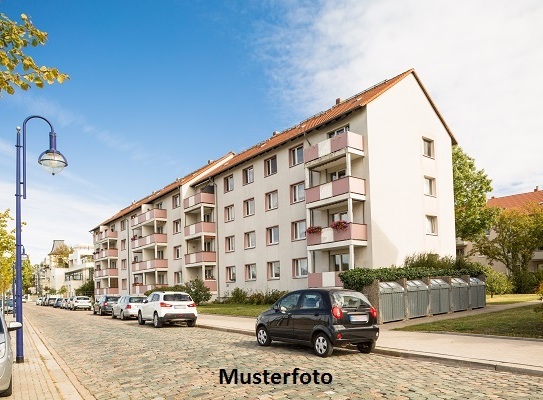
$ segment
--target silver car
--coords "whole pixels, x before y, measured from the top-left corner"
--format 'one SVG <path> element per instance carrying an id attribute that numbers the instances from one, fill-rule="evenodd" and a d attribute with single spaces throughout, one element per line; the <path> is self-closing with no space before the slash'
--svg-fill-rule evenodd
<path id="1" fill-rule="evenodd" d="M 132 317 L 137 318 L 138 312 L 140 308 L 143 303 L 143 300 L 147 298 L 146 296 L 138 295 L 126 295 L 121 297 L 117 303 L 113 305 L 112 312 L 112 318 L 120 317 L 121 320 L 132 318 Z"/>
<path id="2" fill-rule="evenodd" d="M 3 315 L 0 312 L 0 397 L 10 396 L 12 393 L 12 374 L 14 358 L 13 355 L 9 332 L 21 328 L 23 324 L 13 321 L 8 324 L 7 325 Z"/>

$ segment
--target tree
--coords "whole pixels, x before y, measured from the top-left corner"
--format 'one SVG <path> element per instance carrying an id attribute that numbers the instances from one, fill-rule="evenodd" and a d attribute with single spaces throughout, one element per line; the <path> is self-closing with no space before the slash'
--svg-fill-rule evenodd
<path id="1" fill-rule="evenodd" d="M 530 292 L 534 289 L 531 275 L 528 271 L 528 265 L 533 256 L 534 251 L 543 246 L 543 208 L 537 204 L 531 204 L 521 209 L 515 208 L 499 210 L 498 214 L 491 226 L 494 235 L 488 237 L 483 235 L 474 242 L 474 250 L 488 258 L 490 262 L 497 261 L 504 264 L 512 281 L 516 293 L 525 293 Z"/>
<path id="2" fill-rule="evenodd" d="M 3 293 L 11 288 L 13 277 L 13 269 L 15 261 L 15 241 L 14 230 L 8 230 L 8 221 L 12 219 L 10 215 L 10 209 L 0 213 L 0 293 Z"/>
<path id="3" fill-rule="evenodd" d="M 486 230 L 489 226 L 496 213 L 494 209 L 486 207 L 486 194 L 492 191 L 491 181 L 483 170 L 477 170 L 474 159 L 465 154 L 459 146 L 454 146 L 452 155 L 453 163 L 453 174 L 455 217 L 456 237 L 466 240 L 472 241 Z"/>
<path id="4" fill-rule="evenodd" d="M 49 255 L 54 259 L 56 266 L 61 267 L 69 267 L 69 255 L 74 252 L 73 248 L 63 243 L 61 243 L 54 248 Z"/>
<path id="5" fill-rule="evenodd" d="M 25 14 L 21 14 L 21 18 L 24 24 L 20 26 L 17 22 L 11 21 L 5 14 L 0 14 L 0 97 L 3 91 L 14 95 L 16 87 L 26 91 L 33 85 L 39 88 L 43 88 L 45 83 L 52 84 L 56 82 L 62 83 L 70 77 L 66 74 L 59 72 L 57 68 L 52 68 L 44 66 L 38 66 L 31 56 L 24 54 L 28 46 L 36 47 L 39 45 L 45 45 L 47 38 L 47 33 L 37 29 Z"/>
<path id="6" fill-rule="evenodd" d="M 94 294 L 94 281 L 91 277 L 90 279 L 86 281 L 83 285 L 76 289 L 75 290 L 75 294 L 78 295 L 93 296 Z"/>
<path id="7" fill-rule="evenodd" d="M 484 266 L 484 271 L 486 278 L 486 291 L 493 299 L 494 295 L 499 295 L 503 294 L 508 293 L 512 290 L 512 286 L 510 281 L 507 276 L 503 273 L 499 272 L 488 266 Z"/>
<path id="8" fill-rule="evenodd" d="M 22 273 L 23 293 L 28 293 L 29 289 L 29 288 L 33 286 L 34 278 L 35 278 L 34 271 L 34 270 L 29 259 L 24 259 L 22 265 Z"/>

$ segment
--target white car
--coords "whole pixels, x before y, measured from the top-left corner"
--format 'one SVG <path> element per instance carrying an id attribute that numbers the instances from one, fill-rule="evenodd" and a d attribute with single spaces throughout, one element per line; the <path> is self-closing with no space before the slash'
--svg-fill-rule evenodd
<path id="1" fill-rule="evenodd" d="M 196 305 L 188 293 L 182 292 L 153 292 L 144 301 L 138 313 L 138 323 L 143 326 L 146 321 L 152 321 L 154 327 L 159 328 L 166 322 L 170 323 L 177 322 L 186 322 L 189 327 L 194 327 L 197 319 L 197 310 Z"/>
<path id="2" fill-rule="evenodd" d="M 13 355 L 9 332 L 21 328 L 23 324 L 13 321 L 7 324 L 2 313 L 0 313 L 0 369 L 2 372 L 0 376 L 0 397 L 6 397 L 11 395 L 13 386 L 12 381 Z"/>
<path id="3" fill-rule="evenodd" d="M 139 309 L 140 309 L 144 301 L 148 297 L 140 295 L 123 295 L 119 300 L 112 308 L 112 318 L 116 318 L 118 317 L 122 320 L 128 319 L 133 317 L 137 319 Z"/>
<path id="4" fill-rule="evenodd" d="M 86 296 L 74 296 L 71 301 L 69 305 L 69 309 L 73 311 L 81 309 L 90 311 L 92 307 L 92 303 L 90 297 Z"/>

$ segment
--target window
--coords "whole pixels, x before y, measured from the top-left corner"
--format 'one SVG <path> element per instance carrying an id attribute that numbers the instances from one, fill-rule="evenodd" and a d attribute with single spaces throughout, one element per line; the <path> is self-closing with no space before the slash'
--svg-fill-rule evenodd
<path id="1" fill-rule="evenodd" d="M 252 199 L 245 200 L 244 203 L 244 216 L 249 216 L 254 215 L 255 211 L 255 202 L 253 197 Z"/>
<path id="2" fill-rule="evenodd" d="M 174 275 L 174 280 L 175 284 L 181 284 L 182 282 L 182 272 L 175 272 Z"/>
<path id="3" fill-rule="evenodd" d="M 156 259 L 164 259 L 164 251 L 162 250 L 157 250 L 157 251 Z"/>
<path id="4" fill-rule="evenodd" d="M 162 285 L 167 284 L 166 275 L 167 274 L 158 274 L 157 277 L 157 284 L 161 284 Z"/>
<path id="5" fill-rule="evenodd" d="M 172 199 L 172 208 L 176 208 L 180 207 L 180 195 L 174 195 Z"/>
<path id="6" fill-rule="evenodd" d="M 294 277 L 298 278 L 301 277 L 307 277 L 308 273 L 307 258 L 302 258 L 300 259 L 294 259 L 293 262 Z"/>
<path id="7" fill-rule="evenodd" d="M 126 230 L 127 224 L 127 220 L 122 220 L 120 224 L 121 226 L 121 231 L 122 231 Z"/>
<path id="8" fill-rule="evenodd" d="M 235 266 L 228 266 L 230 267 L 226 267 L 226 278 L 228 282 L 235 282 L 236 280 L 236 275 Z"/>
<path id="9" fill-rule="evenodd" d="M 347 125 L 334 131 L 328 133 L 328 137 L 331 138 L 348 131 L 349 129 L 349 125 Z"/>
<path id="10" fill-rule="evenodd" d="M 300 182 L 302 183 L 298 183 L 291 186 L 291 202 L 294 203 L 305 201 L 305 186 L 304 182 Z"/>
<path id="11" fill-rule="evenodd" d="M 245 185 L 254 182 L 254 170 L 253 166 L 251 166 L 243 170 L 243 184 Z"/>
<path id="12" fill-rule="evenodd" d="M 230 236 L 225 238 L 225 251 L 227 252 L 231 252 L 235 250 L 235 238 L 234 236 Z"/>
<path id="13" fill-rule="evenodd" d="M 159 234 L 163 234 L 164 232 L 164 226 L 158 226 L 156 229 L 155 233 Z"/>
<path id="14" fill-rule="evenodd" d="M 336 255 L 332 255 L 332 263 L 333 261 L 335 271 L 345 271 L 349 269 L 349 255 L 347 254 L 338 254 Z"/>
<path id="15" fill-rule="evenodd" d="M 435 180 L 434 178 L 426 177 L 424 179 L 424 194 L 427 195 L 431 196 L 435 196 Z"/>
<path id="16" fill-rule="evenodd" d="M 266 211 L 278 208 L 278 193 L 279 192 L 275 191 L 266 194 Z"/>
<path id="17" fill-rule="evenodd" d="M 344 170 L 340 170 L 338 171 L 337 171 L 330 173 L 330 181 L 334 181 L 342 178 L 346 176 L 346 171 Z"/>
<path id="18" fill-rule="evenodd" d="M 304 220 L 300 220 L 302 221 L 297 221 L 292 223 L 292 240 L 298 240 L 305 239 L 306 237 L 306 221 Z"/>
<path id="19" fill-rule="evenodd" d="M 126 250 L 126 239 L 122 239 L 121 242 L 121 250 Z"/>
<path id="20" fill-rule="evenodd" d="M 234 206 L 232 205 L 225 207 L 225 222 L 229 222 L 234 220 Z"/>
<path id="21" fill-rule="evenodd" d="M 281 310 L 284 307 L 286 311 L 296 309 L 298 308 L 298 302 L 300 295 L 300 293 L 295 293 L 285 296 L 278 305 Z"/>
<path id="22" fill-rule="evenodd" d="M 267 228 L 267 244 L 269 245 L 278 244 L 279 242 L 279 229 L 278 225 L 273 227 Z"/>
<path id="23" fill-rule="evenodd" d="M 174 233 L 178 233 L 181 232 L 181 220 L 175 220 L 173 223 L 173 231 Z"/>
<path id="24" fill-rule="evenodd" d="M 275 261 L 273 262 L 269 262 L 267 263 L 268 269 L 268 278 L 271 279 L 279 279 L 280 277 L 280 265 L 279 261 Z"/>
<path id="25" fill-rule="evenodd" d="M 115 261 L 110 261 L 110 265 L 109 268 L 112 269 L 117 269 L 117 262 Z"/>
<path id="26" fill-rule="evenodd" d="M 270 158 L 265 160 L 265 176 L 273 175 L 273 174 L 277 173 L 277 161 L 276 156 Z"/>
<path id="27" fill-rule="evenodd" d="M 229 177 L 224 178 L 224 192 L 228 192 L 233 190 L 234 188 L 234 179 L 233 175 L 227 176 Z"/>
<path id="28" fill-rule="evenodd" d="M 124 270 L 128 269 L 127 268 L 127 261 L 126 259 L 122 259 L 121 262 L 121 268 Z"/>
<path id="29" fill-rule="evenodd" d="M 207 266 L 205 268 L 205 279 L 209 280 L 213 280 L 215 279 L 214 276 L 213 267 Z"/>
<path id="30" fill-rule="evenodd" d="M 427 215 L 426 218 L 426 234 L 437 234 L 437 217 L 435 216 L 431 216 Z"/>
<path id="31" fill-rule="evenodd" d="M 115 224 L 111 224 L 113 225 L 110 225 L 110 228 L 111 232 L 115 232 Z"/>
<path id="32" fill-rule="evenodd" d="M 423 155 L 427 157 L 434 158 L 434 141 L 430 139 L 424 138 L 423 139 Z"/>
<path id="33" fill-rule="evenodd" d="M 245 233 L 245 247 L 246 249 L 255 248 L 256 246 L 256 236 L 255 231 L 253 231 Z"/>
<path id="34" fill-rule="evenodd" d="M 291 149 L 290 150 L 290 165 L 293 166 L 303 163 L 304 159 L 303 158 L 303 145 L 301 145 L 295 148 Z"/>
<path id="35" fill-rule="evenodd" d="M 213 246 L 213 241 L 210 240 L 206 240 L 204 243 L 204 251 L 206 252 L 210 252 L 214 251 Z"/>
<path id="36" fill-rule="evenodd" d="M 245 265 L 245 272 L 246 280 L 256 280 L 257 275 L 256 272 L 256 264 L 249 264 Z"/>
<path id="37" fill-rule="evenodd" d="M 347 221 L 347 211 L 340 211 L 330 215 L 330 223 L 342 220 L 345 221 Z"/>
<path id="38" fill-rule="evenodd" d="M 163 207 L 163 203 L 161 202 L 154 205 L 155 210 L 156 209 L 162 209 Z"/>
<path id="39" fill-rule="evenodd" d="M 182 247 L 180 246 L 175 246 L 174 249 L 174 259 L 180 259 L 182 256 Z"/>

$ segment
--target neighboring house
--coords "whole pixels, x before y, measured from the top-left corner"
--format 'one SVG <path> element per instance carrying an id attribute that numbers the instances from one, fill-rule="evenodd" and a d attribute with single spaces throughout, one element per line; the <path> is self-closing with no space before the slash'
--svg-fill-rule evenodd
<path id="1" fill-rule="evenodd" d="M 504 209 L 521 208 L 533 203 L 543 205 L 543 190 L 539 190 L 537 185 L 534 190 L 530 192 L 500 197 L 491 197 L 487 202 L 487 207 L 496 207 Z M 543 270 L 543 247 L 534 252 L 533 257 L 528 266 L 528 270 L 533 272 Z M 472 244 L 469 242 L 459 240 L 457 243 L 457 255 L 469 255 L 472 249 Z M 507 269 L 503 263 L 494 261 L 492 266 L 497 272 L 508 273 Z M 476 254 L 470 256 L 470 259 L 488 265 L 489 263 L 485 256 Z M 490 238 L 494 238 L 497 235 L 492 231 L 488 231 L 487 234 Z"/>
<path id="2" fill-rule="evenodd" d="M 95 280 L 97 293 L 141 293 L 151 288 L 186 282 L 197 277 L 203 279 L 216 296 L 225 297 L 237 287 L 247 290 L 292 290 L 298 288 L 341 285 L 337 273 L 354 268 L 377 268 L 401 264 L 406 256 L 420 252 L 432 252 L 443 256 L 455 254 L 454 215 L 451 146 L 457 142 L 413 69 L 380 83 L 344 101 L 337 99 L 334 106 L 282 132 L 276 132 L 268 139 L 239 154 L 231 153 L 128 207 L 93 229 L 95 249 Z"/>

